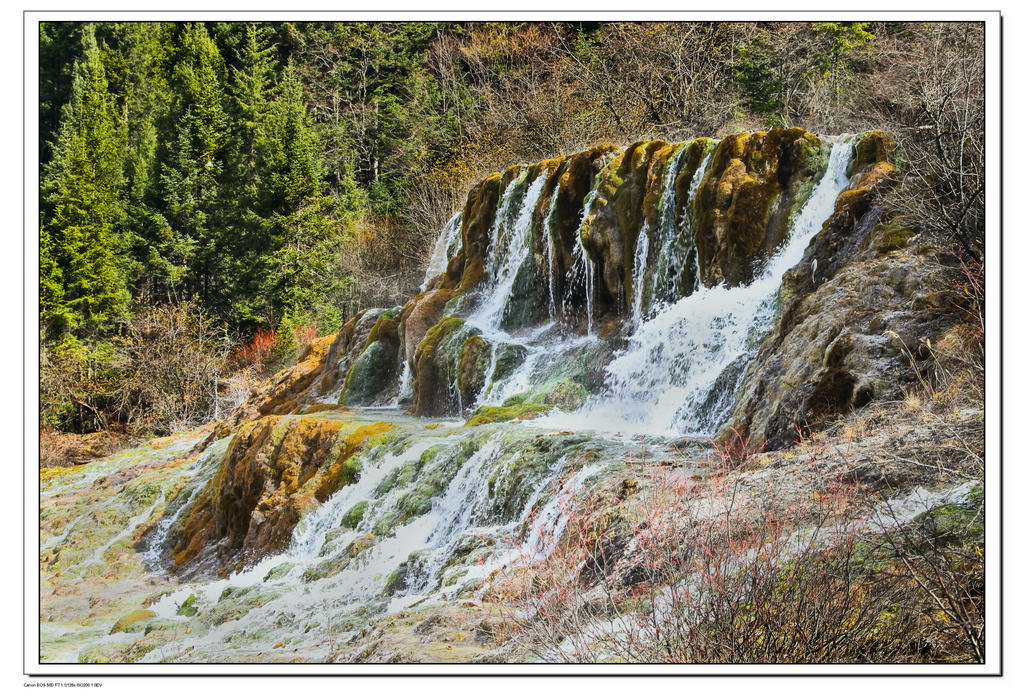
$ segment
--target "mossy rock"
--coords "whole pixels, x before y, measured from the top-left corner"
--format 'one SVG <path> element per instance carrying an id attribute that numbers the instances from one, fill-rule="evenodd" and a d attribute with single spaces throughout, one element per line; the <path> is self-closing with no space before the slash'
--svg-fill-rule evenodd
<path id="1" fill-rule="evenodd" d="M 348 558 L 334 557 L 324 561 L 311 568 L 306 569 L 303 573 L 302 578 L 305 583 L 309 583 L 331 577 L 343 571 L 352 561 Z"/>
<path id="2" fill-rule="evenodd" d="M 282 563 L 271 569 L 263 578 L 263 582 L 266 583 L 279 579 L 285 576 L 295 567 L 295 563 Z"/>
<path id="3" fill-rule="evenodd" d="M 156 612 L 148 609 L 137 609 L 117 620 L 108 633 L 113 634 L 121 632 L 136 632 L 129 630 L 137 624 L 152 618 L 156 616 Z M 142 627 L 137 627 L 137 630 L 142 630 Z"/>
<path id="4" fill-rule="evenodd" d="M 349 544 L 346 550 L 346 552 L 350 558 L 354 558 L 374 545 L 376 537 L 374 534 L 368 534 L 356 539 Z"/>
<path id="5" fill-rule="evenodd" d="M 695 237 L 702 281 L 706 287 L 724 283 L 730 286 L 750 282 L 769 256 L 788 238 L 793 216 L 810 194 L 825 168 L 824 148 L 819 138 L 798 128 L 728 135 L 718 145 L 694 200 Z"/>
<path id="6" fill-rule="evenodd" d="M 403 511 L 410 517 L 417 517 L 428 513 L 432 507 L 432 501 L 437 493 L 436 489 L 427 491 L 415 491 L 405 496 L 399 504 Z"/>
<path id="7" fill-rule="evenodd" d="M 493 226 L 500 199 L 505 189 L 519 174 L 521 167 L 513 167 L 502 173 L 495 173 L 478 182 L 468 193 L 462 213 L 462 249 L 452 261 L 463 268 L 458 283 L 458 290 L 463 293 L 472 290 L 485 277 L 486 257 L 490 242 L 490 232 Z"/>
<path id="8" fill-rule="evenodd" d="M 266 604 L 280 596 L 278 591 L 265 591 L 254 588 L 243 588 L 247 591 L 237 592 L 227 598 L 222 597 L 215 606 L 204 613 L 204 619 L 211 625 L 216 625 L 240 619 L 251 611 Z"/>
<path id="9" fill-rule="evenodd" d="M 572 380 L 561 380 L 555 387 L 544 399 L 544 403 L 557 407 L 564 411 L 573 411 L 581 408 L 584 404 L 588 395 L 587 391 L 583 386 Z"/>
<path id="10" fill-rule="evenodd" d="M 373 527 L 372 534 L 378 537 L 387 537 L 400 522 L 400 511 L 394 511 L 384 515 L 377 520 Z"/>
<path id="11" fill-rule="evenodd" d="M 408 585 L 408 570 L 409 572 L 408 562 L 402 562 L 389 576 L 384 586 L 383 593 L 389 596 L 393 595 L 397 592 L 407 589 Z"/>
<path id="12" fill-rule="evenodd" d="M 917 230 L 910 225 L 896 220 L 877 225 L 875 247 L 879 254 L 905 248 L 917 234 Z"/>
<path id="13" fill-rule="evenodd" d="M 675 146 L 660 140 L 634 142 L 603 170 L 590 215 L 580 224 L 580 233 L 583 246 L 595 262 L 600 279 L 595 297 L 598 315 L 604 310 L 612 310 L 620 299 L 629 302 L 628 294 L 632 286 L 632 258 L 642 224 L 653 211 L 656 199 L 651 190 L 660 188 L 657 183 Z"/>
<path id="14" fill-rule="evenodd" d="M 356 359 L 347 375 L 344 389 L 339 399 L 339 404 L 347 406 L 372 404 L 378 399 L 379 395 L 395 382 L 397 375 L 397 344 L 390 349 L 381 341 L 373 341 Z"/>
<path id="15" fill-rule="evenodd" d="M 526 244 L 531 246 L 533 253 L 528 253 L 517 270 L 509 297 L 503 310 L 499 325 L 507 332 L 541 321 L 548 316 L 548 310 L 546 303 L 537 300 L 547 294 L 546 275 L 542 275 L 537 264 L 538 258 L 546 259 L 547 252 L 541 245 L 541 237 L 532 229 Z M 546 260 L 544 266 L 546 274 Z"/>
<path id="16" fill-rule="evenodd" d="M 485 384 L 490 363 L 492 349 L 490 344 L 479 336 L 468 337 L 463 344 L 459 355 L 458 366 L 458 388 L 462 395 L 463 404 L 470 404 L 474 403 Z"/>
<path id="17" fill-rule="evenodd" d="M 854 155 L 847 169 L 847 174 L 851 176 L 878 162 L 895 162 L 897 144 L 892 134 L 879 130 L 862 133 L 854 142 Z"/>
<path id="18" fill-rule="evenodd" d="M 369 501 L 360 501 L 348 510 L 343 516 L 341 520 L 342 527 L 349 528 L 356 528 L 362 520 L 369 504 Z"/>
<path id="19" fill-rule="evenodd" d="M 507 378 L 524 363 L 527 356 L 527 351 L 525 347 L 517 344 L 500 344 L 496 349 L 495 367 L 492 379 L 492 383 L 497 383 Z"/>
<path id="20" fill-rule="evenodd" d="M 444 416 L 457 415 L 461 403 L 465 403 L 459 386 L 459 364 L 464 344 L 470 337 L 480 334 L 479 330 L 465 324 L 463 319 L 456 317 L 446 317 L 427 331 L 423 339 L 416 348 L 414 363 L 414 401 L 412 411 L 415 416 Z"/>
<path id="21" fill-rule="evenodd" d="M 503 403 L 502 406 L 513 406 L 522 404 L 530 400 L 530 394 L 525 392 L 508 397 Z"/>
<path id="22" fill-rule="evenodd" d="M 923 525 L 931 537 L 941 544 L 960 543 L 983 543 L 985 528 L 984 514 L 981 508 L 983 501 L 983 487 L 977 487 L 965 503 L 952 503 L 931 509 L 915 517 L 915 522 Z"/>
<path id="23" fill-rule="evenodd" d="M 254 590 L 254 587 L 239 587 L 229 586 L 223 590 L 217 601 L 219 603 L 242 597 L 248 594 Z"/>
<path id="24" fill-rule="evenodd" d="M 194 617 L 198 612 L 197 603 L 198 605 L 198 597 L 194 594 L 190 594 L 186 599 L 179 607 L 175 614 L 188 617 Z"/>
<path id="25" fill-rule="evenodd" d="M 395 425 L 381 420 L 381 422 L 360 426 L 338 441 L 332 451 L 332 455 L 338 458 L 323 471 L 315 491 L 316 499 L 323 503 L 337 490 L 358 480 L 363 466 L 361 451 L 369 451 L 385 443 Z"/>
<path id="26" fill-rule="evenodd" d="M 480 406 L 465 423 L 466 428 L 492 423 L 516 420 L 526 420 L 546 414 L 554 407 L 549 404 L 540 404 L 528 402 L 507 406 Z"/>

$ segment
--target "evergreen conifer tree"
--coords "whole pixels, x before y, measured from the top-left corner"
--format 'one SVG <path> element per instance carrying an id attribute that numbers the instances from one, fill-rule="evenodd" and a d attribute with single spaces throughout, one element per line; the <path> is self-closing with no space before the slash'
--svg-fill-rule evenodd
<path id="1" fill-rule="evenodd" d="M 82 33 L 83 52 L 73 71 L 70 100 L 64 107 L 53 157 L 45 169 L 42 185 L 42 195 L 47 211 L 41 227 L 40 261 L 41 279 L 40 290 L 41 320 L 53 335 L 73 330 L 83 335 L 96 335 L 125 313 L 129 299 L 118 259 L 119 234 L 124 212 L 122 207 L 124 130 L 110 94 L 93 27 L 87 24 Z"/>
<path id="2" fill-rule="evenodd" d="M 180 47 L 173 73 L 176 103 L 172 111 L 176 119 L 175 132 L 167 146 L 168 153 L 162 169 L 161 178 L 167 219 L 173 238 L 174 257 L 170 261 L 180 267 L 186 282 L 186 290 L 197 295 L 208 305 L 219 309 L 223 295 L 224 230 L 220 218 L 222 211 L 221 184 L 228 133 L 228 117 L 225 111 L 225 65 L 218 48 L 203 25 L 195 22 L 183 28 L 179 39 Z"/>

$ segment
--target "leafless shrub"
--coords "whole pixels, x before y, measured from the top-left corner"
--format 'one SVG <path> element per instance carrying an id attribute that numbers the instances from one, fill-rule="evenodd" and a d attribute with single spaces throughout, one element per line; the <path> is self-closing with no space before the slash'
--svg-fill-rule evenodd
<path id="1" fill-rule="evenodd" d="M 706 480 L 693 480 L 656 465 L 645 466 L 649 481 L 628 513 L 593 494 L 563 503 L 567 522 L 560 543 L 546 559 L 529 558 L 506 572 L 494 593 L 517 631 L 510 636 L 543 659 L 579 662 L 606 661 L 716 663 L 963 661 L 981 658 L 977 575 L 965 575 L 960 565 L 973 559 L 943 555 L 938 547 L 897 538 L 910 524 L 881 538 L 865 524 L 859 485 L 811 462 L 798 495 L 769 487 L 755 492 L 722 468 Z M 957 641 L 941 624 L 948 620 L 968 641 Z"/>
<path id="2" fill-rule="evenodd" d="M 979 263 L 984 257 L 985 139 L 984 26 L 974 23 L 935 23 L 926 25 L 912 25 L 913 36 L 891 35 L 878 43 L 879 62 L 886 66 L 873 76 L 876 93 L 886 98 L 876 100 L 888 127 L 897 137 L 903 153 L 900 162 L 904 173 L 902 185 L 893 192 L 893 204 L 912 219 L 918 228 L 932 235 L 942 243 L 956 246 L 961 253 Z M 893 84 L 902 85 L 899 91 L 888 87 Z"/>
<path id="3" fill-rule="evenodd" d="M 210 316 L 192 302 L 173 305 L 162 305 L 137 314 L 130 320 L 118 342 L 123 361 L 123 380 L 117 392 L 121 412 L 135 425 L 159 433 L 176 431 L 196 426 L 214 417 L 217 411 L 218 381 L 224 365 L 229 342 Z"/>

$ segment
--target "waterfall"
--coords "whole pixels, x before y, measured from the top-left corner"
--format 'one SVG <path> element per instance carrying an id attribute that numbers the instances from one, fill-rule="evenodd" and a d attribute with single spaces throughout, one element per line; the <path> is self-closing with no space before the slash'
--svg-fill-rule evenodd
<path id="1" fill-rule="evenodd" d="M 668 306 L 635 329 L 627 346 L 606 366 L 604 392 L 590 399 L 580 412 L 550 416 L 547 421 L 555 425 L 637 433 L 710 435 L 727 414 L 743 367 L 766 332 L 774 315 L 776 297 L 783 273 L 799 261 L 811 237 L 820 230 L 833 211 L 835 200 L 848 184 L 846 170 L 853 148 L 846 136 L 833 143 L 826 171 L 796 218 L 787 243 L 775 254 L 759 277 L 747 286 L 704 288 Z"/>
<path id="2" fill-rule="evenodd" d="M 430 281 L 437 275 L 445 271 L 449 260 L 458 252 L 461 245 L 461 228 L 462 212 L 457 212 L 448 221 L 437 238 L 425 273 L 423 282 L 420 287 L 421 292 L 426 289 Z"/>
<path id="3" fill-rule="evenodd" d="M 588 335 L 593 335 L 593 316 L 595 273 L 595 264 L 583 246 L 582 239 L 582 226 L 590 214 L 597 196 L 597 183 L 594 188 L 585 199 L 580 221 L 575 234 L 575 244 L 572 251 L 573 262 L 568 275 L 568 283 L 570 288 L 578 287 L 581 277 L 583 278 L 586 298 Z M 566 304 L 569 300 L 568 293 L 563 298 L 563 314 L 567 309 Z"/>
<path id="4" fill-rule="evenodd" d="M 549 316 L 552 321 L 556 320 L 555 263 L 554 259 L 555 247 L 553 236 L 556 232 L 554 227 L 555 221 L 555 215 L 560 186 L 560 181 L 556 186 L 550 201 L 548 213 L 545 217 L 544 225 L 547 251 L 548 289 L 548 300 Z"/>
<path id="5" fill-rule="evenodd" d="M 403 367 L 400 379 L 400 383 L 398 395 L 396 398 L 394 406 L 396 407 L 400 404 L 412 398 L 413 394 L 413 382 L 412 373 L 409 361 L 402 359 Z"/>
<path id="6" fill-rule="evenodd" d="M 525 181 L 525 173 L 508 188 L 497 213 L 492 233 L 492 242 L 488 251 L 489 277 L 487 284 L 481 292 L 480 303 L 466 320 L 486 331 L 499 331 L 506 308 L 513 291 L 515 280 L 520 268 L 530 253 L 530 235 L 533 223 L 535 210 L 547 177 L 546 173 L 533 180 L 519 204 L 515 218 L 511 220 L 511 211 L 517 191 Z"/>
<path id="7" fill-rule="evenodd" d="M 642 312 L 644 281 L 646 270 L 650 239 L 648 233 L 648 224 L 646 219 L 642 226 L 637 241 L 633 261 L 633 285 L 632 322 L 634 327 L 639 326 L 642 320 Z"/>
<path id="8" fill-rule="evenodd" d="M 659 225 L 659 249 L 654 275 L 650 308 L 651 313 L 659 311 L 663 305 L 673 302 L 679 299 L 674 281 L 689 267 L 688 257 L 693 256 L 693 267 L 698 268 L 694 241 L 694 224 L 692 214 L 695 196 L 715 151 L 713 147 L 703 158 L 690 183 L 679 224 L 675 224 L 677 205 L 675 194 L 675 183 L 680 165 L 684 158 L 684 149 L 673 159 L 664 196 Z M 679 242 L 682 237 L 690 241 L 689 251 L 681 256 Z M 699 287 L 699 271 L 695 276 L 695 284 Z"/>

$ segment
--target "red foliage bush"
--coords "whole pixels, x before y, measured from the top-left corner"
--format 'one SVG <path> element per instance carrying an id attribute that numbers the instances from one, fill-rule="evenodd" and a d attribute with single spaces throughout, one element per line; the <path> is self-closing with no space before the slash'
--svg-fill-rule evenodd
<path id="1" fill-rule="evenodd" d="M 240 370 L 249 367 L 254 367 L 258 369 L 268 364 L 277 344 L 278 338 L 276 333 L 265 327 L 260 327 L 249 341 L 232 352 L 229 357 L 229 363 Z"/>

